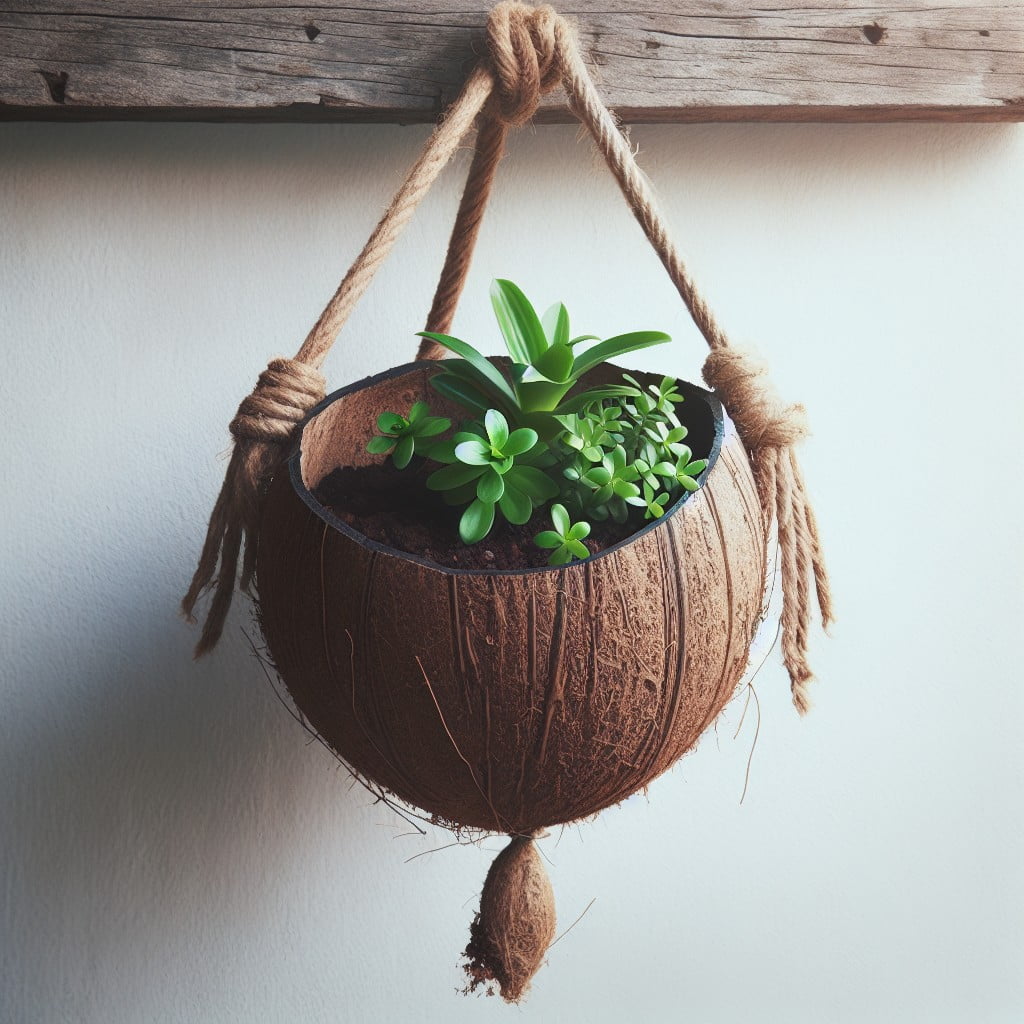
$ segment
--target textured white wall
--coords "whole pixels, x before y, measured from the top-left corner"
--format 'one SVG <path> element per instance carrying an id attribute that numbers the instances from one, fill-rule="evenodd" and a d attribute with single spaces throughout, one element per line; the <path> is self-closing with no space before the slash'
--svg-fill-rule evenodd
<path id="1" fill-rule="evenodd" d="M 6 1022 L 443 1022 L 518 1019 L 541 1022 L 1006 1022 L 1024 1020 L 1020 624 L 1024 618 L 1020 472 L 1024 130 L 1012 127 L 649 127 L 633 133 L 696 275 L 733 335 L 769 356 L 780 391 L 807 404 L 815 433 L 803 455 L 830 557 L 840 619 L 831 640 L 814 640 L 816 712 L 799 722 L 775 656 L 758 677 L 762 717 L 748 798 L 738 806 L 755 720 L 734 704 L 697 751 L 641 797 L 544 843 L 564 928 L 596 897 L 592 910 L 554 950 L 523 1009 L 456 996 L 458 955 L 496 840 L 406 860 L 449 841 L 440 831 L 421 838 L 366 797 L 284 711 L 249 653 L 241 602 L 219 652 L 197 666 L 188 657 L 193 634 L 175 615 L 222 472 L 227 420 L 268 357 L 294 351 L 425 137 L 420 127 L 10 126 L 0 127 L 0 414 L 2 421 L 0 680 L 0 1021 Z M 607 177 L 571 128 L 539 128 L 518 138 L 485 227 L 458 332 L 492 339 L 486 282 L 509 275 L 539 299 L 563 298 L 582 325 L 609 333 L 650 324 L 679 337 L 644 363 L 694 376 L 703 346 Z M 335 385 L 408 359 L 427 306 L 458 191 L 448 175 L 411 226 L 326 366 Z"/>

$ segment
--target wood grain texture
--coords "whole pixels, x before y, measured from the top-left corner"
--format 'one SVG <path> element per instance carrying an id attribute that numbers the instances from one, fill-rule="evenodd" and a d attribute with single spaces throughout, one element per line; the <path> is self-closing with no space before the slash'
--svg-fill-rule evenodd
<path id="1" fill-rule="evenodd" d="M 420 122 L 433 120 L 450 100 L 479 52 L 488 7 L 469 0 L 426 0 L 396 5 L 370 0 L 349 6 L 320 3 L 294 5 L 257 0 L 239 7 L 207 2 L 152 5 L 135 0 L 25 0 L 0 10 L 0 119 L 137 119 Z M 915 0 L 894 4 L 860 4 L 845 0 L 806 0 L 800 7 L 783 0 L 764 0 L 756 7 L 739 0 L 715 0 L 651 7 L 649 0 L 619 0 L 614 5 L 575 0 L 558 8 L 578 21 L 582 40 L 608 102 L 627 121 L 709 121 L 1024 120 L 1024 6 L 1017 0 L 939 6 Z M 541 120 L 569 120 L 556 95 L 541 111 Z"/>
<path id="2" fill-rule="evenodd" d="M 710 451 L 712 461 L 701 489 L 648 529 L 596 557 L 569 566 L 509 573 L 444 569 L 368 542 L 317 505 L 308 490 L 335 466 L 370 461 L 364 449 L 378 411 L 427 395 L 430 367 L 420 366 L 331 397 L 303 430 L 297 449 L 273 481 L 264 509 L 257 566 L 260 618 L 270 654 L 298 707 L 325 741 L 361 774 L 448 824 L 517 833 L 587 817 L 641 789 L 688 751 L 731 696 L 741 677 L 762 606 L 766 552 L 765 527 L 745 451 L 716 398 L 685 384 L 687 422 L 694 452 Z"/>

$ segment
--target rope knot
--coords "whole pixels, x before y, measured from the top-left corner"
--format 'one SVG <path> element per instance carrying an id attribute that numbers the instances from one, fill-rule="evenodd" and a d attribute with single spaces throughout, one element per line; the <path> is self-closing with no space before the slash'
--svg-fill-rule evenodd
<path id="1" fill-rule="evenodd" d="M 704 364 L 702 373 L 705 380 L 718 394 L 748 448 L 754 452 L 767 448 L 786 448 L 805 438 L 808 432 L 804 408 L 800 405 L 784 405 L 778 398 L 767 377 L 767 369 L 761 361 L 749 353 L 729 347 L 721 347 L 711 351 Z"/>
<path id="2" fill-rule="evenodd" d="M 717 392 L 736 425 L 739 435 L 751 456 L 766 523 L 774 516 L 778 538 L 783 596 L 782 623 L 783 658 L 789 674 L 794 704 L 802 714 L 810 707 L 807 688 L 812 676 L 807 657 L 812 582 L 815 589 L 823 625 L 832 619 L 831 596 L 816 523 L 793 446 L 808 434 L 804 409 L 799 405 L 783 405 L 772 390 L 764 364 L 751 355 L 721 343 L 712 350 L 703 367 L 704 380 Z"/>
<path id="3" fill-rule="evenodd" d="M 182 602 L 182 611 L 189 622 L 199 595 L 212 586 L 214 594 L 196 650 L 197 657 L 211 650 L 219 640 L 228 611 L 244 540 L 244 549 L 240 586 L 247 591 L 254 577 L 261 495 L 281 459 L 282 447 L 309 411 L 323 398 L 326 389 L 324 378 L 314 367 L 297 360 L 280 358 L 272 360 L 260 376 L 252 393 L 244 399 L 229 427 L 236 441 L 224 481 L 211 516 L 206 539 L 191 585 Z"/>
<path id="4" fill-rule="evenodd" d="M 253 392 L 243 400 L 229 428 L 236 440 L 265 441 L 281 444 L 289 439 L 297 425 L 324 396 L 326 387 L 324 378 L 315 368 L 293 359 L 278 358 L 271 361 L 259 377 Z"/>
<path id="5" fill-rule="evenodd" d="M 508 125 L 522 125 L 531 119 L 539 104 L 541 97 L 555 88 L 561 77 L 560 35 L 568 28 L 563 19 L 547 3 L 536 7 L 512 0 L 504 0 L 492 10 L 487 23 L 487 47 L 496 82 L 496 104 L 498 117 Z"/>

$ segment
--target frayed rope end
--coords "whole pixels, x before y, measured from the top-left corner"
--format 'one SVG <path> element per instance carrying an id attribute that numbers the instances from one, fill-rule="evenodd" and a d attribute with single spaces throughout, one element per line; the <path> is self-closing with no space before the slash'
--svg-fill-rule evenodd
<path id="1" fill-rule="evenodd" d="M 763 364 L 750 354 L 730 347 L 719 347 L 708 356 L 703 368 L 704 379 L 719 394 L 751 458 L 766 521 L 775 520 L 782 565 L 782 637 L 783 659 L 790 677 L 793 703 L 802 716 L 812 707 L 805 687 L 813 676 L 806 661 L 812 582 L 824 629 L 832 620 L 831 594 L 816 521 L 807 495 L 800 467 L 793 447 L 809 433 L 803 406 L 782 404 L 775 395 Z"/>
<path id="2" fill-rule="evenodd" d="M 212 588 L 213 594 L 193 656 L 198 659 L 213 649 L 220 639 L 230 606 L 238 572 L 239 557 L 244 547 L 241 587 L 247 591 L 255 571 L 260 505 L 266 487 L 280 462 L 285 446 L 311 409 L 323 399 L 326 387 L 324 379 L 316 369 L 296 360 L 274 359 L 262 373 L 253 392 L 244 399 L 230 427 L 235 442 L 223 484 L 210 517 L 206 538 L 190 587 L 180 606 L 186 621 L 194 622 L 194 609 L 201 596 Z"/>

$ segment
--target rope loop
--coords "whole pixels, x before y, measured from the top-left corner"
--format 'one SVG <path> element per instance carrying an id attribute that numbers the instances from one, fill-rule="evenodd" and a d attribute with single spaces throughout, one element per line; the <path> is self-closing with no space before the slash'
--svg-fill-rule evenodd
<path id="1" fill-rule="evenodd" d="M 326 394 L 326 381 L 318 370 L 294 359 L 278 358 L 271 361 L 259 377 L 253 392 L 243 400 L 229 428 L 236 440 L 265 441 L 284 443 L 290 438 L 296 426 Z"/>
<path id="2" fill-rule="evenodd" d="M 562 67 L 559 38 L 565 23 L 549 5 L 532 6 L 512 0 L 504 0 L 492 10 L 487 23 L 487 46 L 491 69 L 495 77 L 495 92 L 493 100 L 497 115 L 505 124 L 516 126 L 527 123 L 537 110 L 541 97 L 554 89 L 561 79 Z"/>

